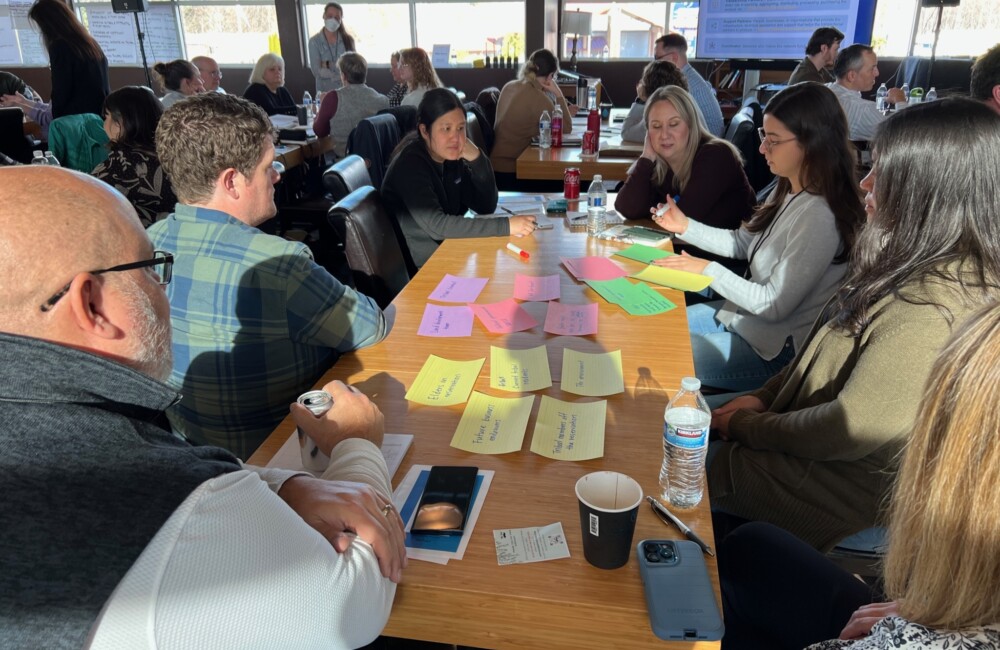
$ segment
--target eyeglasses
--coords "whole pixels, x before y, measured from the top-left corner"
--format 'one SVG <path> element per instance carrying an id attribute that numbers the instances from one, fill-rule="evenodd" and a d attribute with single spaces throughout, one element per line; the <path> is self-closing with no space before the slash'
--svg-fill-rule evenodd
<path id="1" fill-rule="evenodd" d="M 157 275 L 161 286 L 169 285 L 172 275 L 173 255 L 167 252 L 155 250 L 151 259 L 120 265 L 105 269 L 89 271 L 93 275 L 152 267 Z M 54 294 L 44 303 L 40 306 L 41 312 L 48 312 L 70 289 L 71 281 L 60 290 Z"/>
<path id="2" fill-rule="evenodd" d="M 774 147 L 797 139 L 795 136 L 784 140 L 778 141 L 769 140 L 763 128 L 757 128 L 758 134 L 761 141 L 767 151 L 771 152 Z"/>

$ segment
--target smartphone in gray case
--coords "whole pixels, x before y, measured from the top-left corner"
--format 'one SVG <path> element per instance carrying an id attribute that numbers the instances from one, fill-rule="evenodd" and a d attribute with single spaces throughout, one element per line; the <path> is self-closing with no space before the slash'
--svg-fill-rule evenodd
<path id="1" fill-rule="evenodd" d="M 647 539 L 637 543 L 637 553 L 651 627 L 656 636 L 665 640 L 683 640 L 688 641 L 719 640 L 723 637 L 724 628 L 701 548 L 695 543 L 688 541 Z"/>

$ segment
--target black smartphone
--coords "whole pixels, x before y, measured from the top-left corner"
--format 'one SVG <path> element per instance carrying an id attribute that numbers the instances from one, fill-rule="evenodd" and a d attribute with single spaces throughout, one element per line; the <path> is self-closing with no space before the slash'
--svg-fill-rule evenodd
<path id="1" fill-rule="evenodd" d="M 417 534 L 462 535 L 466 522 L 478 471 L 478 467 L 454 466 L 433 466 L 430 470 L 427 482 L 420 500 L 411 532 Z"/>
<path id="2" fill-rule="evenodd" d="M 719 611 L 705 563 L 702 549 L 695 542 L 670 540 L 647 540 L 639 541 L 636 549 L 639 562 L 640 574 L 643 583 L 651 629 L 657 637 L 666 640 L 696 641 L 721 639 L 724 631 L 723 621 Z"/>

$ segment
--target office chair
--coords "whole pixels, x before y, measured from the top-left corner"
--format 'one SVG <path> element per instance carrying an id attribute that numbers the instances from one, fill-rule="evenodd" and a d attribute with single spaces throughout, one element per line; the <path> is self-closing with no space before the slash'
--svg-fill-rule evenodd
<path id="1" fill-rule="evenodd" d="M 333 164 L 323 173 L 323 185 L 327 199 L 331 202 L 331 206 L 359 188 L 372 185 L 365 161 L 359 155 L 351 154 Z"/>

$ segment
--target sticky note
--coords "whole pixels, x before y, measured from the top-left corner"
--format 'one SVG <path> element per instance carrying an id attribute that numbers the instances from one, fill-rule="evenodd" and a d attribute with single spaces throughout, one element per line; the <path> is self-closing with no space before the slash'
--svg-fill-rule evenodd
<path id="1" fill-rule="evenodd" d="M 534 399 L 532 395 L 514 398 L 503 398 L 474 392 L 467 405 L 451 442 L 452 447 L 475 453 L 488 454 L 501 454 L 519 451 L 522 445 Z"/>
<path id="2" fill-rule="evenodd" d="M 634 244 L 626 248 L 615 252 L 614 255 L 648 264 L 654 260 L 663 258 L 674 254 L 654 247 L 638 244 Z"/>
<path id="3" fill-rule="evenodd" d="M 515 274 L 514 298 L 526 301 L 543 301 L 556 300 L 560 298 L 560 288 L 559 275 L 534 276 Z"/>
<path id="4" fill-rule="evenodd" d="M 445 406 L 463 403 L 467 401 L 485 361 L 485 357 L 468 361 L 454 361 L 430 355 L 404 397 L 409 401 L 428 405 Z"/>
<path id="5" fill-rule="evenodd" d="M 531 446 L 531 452 L 556 460 L 579 461 L 603 457 L 607 403 L 604 399 L 593 402 L 566 402 L 543 395 L 536 421 Z"/>
<path id="6" fill-rule="evenodd" d="M 544 326 L 544 332 L 560 335 L 583 336 L 596 334 L 598 329 L 598 303 L 568 304 L 554 301 L 549 303 Z"/>
<path id="7" fill-rule="evenodd" d="M 532 328 L 539 323 L 518 303 L 511 298 L 500 302 L 489 304 L 473 304 L 469 306 L 483 325 L 492 333 L 512 333 Z"/>
<path id="8" fill-rule="evenodd" d="M 491 345 L 490 387 L 515 392 L 527 392 L 547 388 L 552 385 L 546 345 L 529 349 L 513 350 Z"/>
<path id="9" fill-rule="evenodd" d="M 610 280 L 615 278 L 624 277 L 628 275 L 624 270 L 605 257 L 594 256 L 575 258 L 560 258 L 562 262 L 574 277 L 579 280 Z"/>
<path id="10" fill-rule="evenodd" d="M 620 304 L 624 301 L 626 301 L 635 284 L 623 277 L 604 281 L 594 280 L 587 280 L 584 282 L 611 304 Z"/>
<path id="11" fill-rule="evenodd" d="M 619 306 L 630 314 L 639 316 L 654 315 L 675 309 L 676 305 L 646 284 L 638 283 L 629 291 Z"/>
<path id="12" fill-rule="evenodd" d="M 452 302 L 467 303 L 474 302 L 488 282 L 488 278 L 467 278 L 454 276 L 447 273 L 428 298 L 443 302 Z"/>
<path id="13" fill-rule="evenodd" d="M 708 276 L 651 265 L 632 275 L 632 277 L 642 280 L 684 291 L 700 291 L 708 287 L 712 283 L 712 278 Z"/>
<path id="14" fill-rule="evenodd" d="M 561 387 L 564 391 L 580 395 L 593 396 L 605 396 L 624 392 L 624 384 L 620 350 L 602 353 L 586 353 L 566 348 L 564 351 L 561 378 Z"/>
<path id="15" fill-rule="evenodd" d="M 474 317 L 472 310 L 467 306 L 446 306 L 427 303 L 421 323 L 418 329 L 418 335 L 436 337 L 466 337 L 471 335 Z"/>

